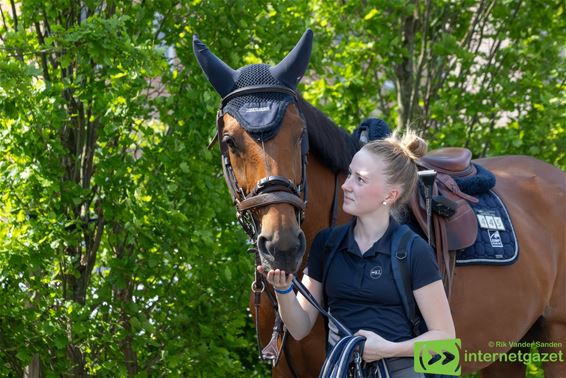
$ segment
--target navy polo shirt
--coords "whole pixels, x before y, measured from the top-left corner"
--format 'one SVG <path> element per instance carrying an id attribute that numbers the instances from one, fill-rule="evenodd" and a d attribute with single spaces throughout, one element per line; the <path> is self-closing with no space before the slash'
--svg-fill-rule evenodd
<path id="1" fill-rule="evenodd" d="M 331 313 L 335 317 L 354 333 L 361 329 L 370 330 L 392 342 L 398 342 L 413 339 L 412 326 L 404 311 L 400 295 L 395 284 L 390 262 L 391 237 L 394 231 L 400 225 L 390 216 L 389 226 L 384 235 L 366 252 L 362 254 L 355 240 L 353 231 L 356 219 L 351 222 L 347 235 L 341 242 L 327 272 L 325 292 L 328 300 L 327 306 Z M 422 238 L 418 237 L 413 243 L 409 269 L 414 290 L 441 279 L 433 250 Z M 308 274 L 310 278 L 322 282 L 323 271 L 325 262 L 324 247 L 330 233 L 330 228 L 319 232 L 314 240 L 309 255 Z"/>

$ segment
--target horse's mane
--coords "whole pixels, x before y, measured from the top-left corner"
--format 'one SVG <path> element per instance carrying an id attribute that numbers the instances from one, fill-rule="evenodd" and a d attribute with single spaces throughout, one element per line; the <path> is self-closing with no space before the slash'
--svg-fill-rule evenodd
<path id="1" fill-rule="evenodd" d="M 348 168 L 353 156 L 359 148 L 357 143 L 347 132 L 339 127 L 322 112 L 308 102 L 299 95 L 298 105 L 306 121 L 309 141 L 309 147 L 310 151 L 320 158 L 325 165 L 335 173 L 340 173 L 347 172 Z"/>

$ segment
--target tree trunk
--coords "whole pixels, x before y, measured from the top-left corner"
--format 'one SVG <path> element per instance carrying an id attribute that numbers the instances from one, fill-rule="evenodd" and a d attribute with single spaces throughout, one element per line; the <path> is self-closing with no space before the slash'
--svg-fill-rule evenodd
<path id="1" fill-rule="evenodd" d="M 409 126 L 412 119 L 412 98 L 414 91 L 414 86 L 419 84 L 414 81 L 414 59 L 415 39 L 417 28 L 417 21 L 414 15 L 410 15 L 403 20 L 403 47 L 407 50 L 407 54 L 402 59 L 395 67 L 397 87 L 397 99 L 399 107 L 399 116 L 397 124 L 402 128 Z"/>
<path id="2" fill-rule="evenodd" d="M 31 362 L 24 370 L 23 378 L 43 378 L 44 376 L 42 370 L 41 362 L 38 354 L 34 354 Z"/>

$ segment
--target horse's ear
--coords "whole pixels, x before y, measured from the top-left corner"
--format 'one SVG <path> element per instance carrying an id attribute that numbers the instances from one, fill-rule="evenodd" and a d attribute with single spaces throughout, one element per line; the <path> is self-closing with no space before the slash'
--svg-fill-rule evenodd
<path id="1" fill-rule="evenodd" d="M 274 77 L 294 90 L 304 74 L 308 65 L 311 53 L 313 34 L 311 29 L 307 29 L 297 44 L 287 56 L 278 64 L 274 67 L 270 68 L 270 72 Z"/>
<path id="2" fill-rule="evenodd" d="M 238 76 L 238 71 L 234 70 L 211 52 L 204 43 L 200 41 L 196 33 L 193 37 L 193 49 L 200 66 L 211 84 L 221 97 L 225 97 L 233 88 Z"/>

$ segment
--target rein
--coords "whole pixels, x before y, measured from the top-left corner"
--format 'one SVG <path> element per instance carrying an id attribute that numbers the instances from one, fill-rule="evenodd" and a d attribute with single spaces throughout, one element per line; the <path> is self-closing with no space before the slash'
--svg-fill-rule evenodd
<path id="1" fill-rule="evenodd" d="M 325 360 L 320 373 L 319 378 L 339 378 L 346 377 L 350 368 L 350 362 L 354 362 L 354 378 L 363 378 L 362 367 L 362 357 L 364 345 L 366 338 L 362 336 L 356 336 L 352 334 L 350 330 L 335 318 L 320 305 L 299 279 L 293 278 L 293 284 L 298 290 L 317 310 L 337 327 L 339 332 L 345 336 L 340 339 L 332 349 L 330 353 Z"/>

